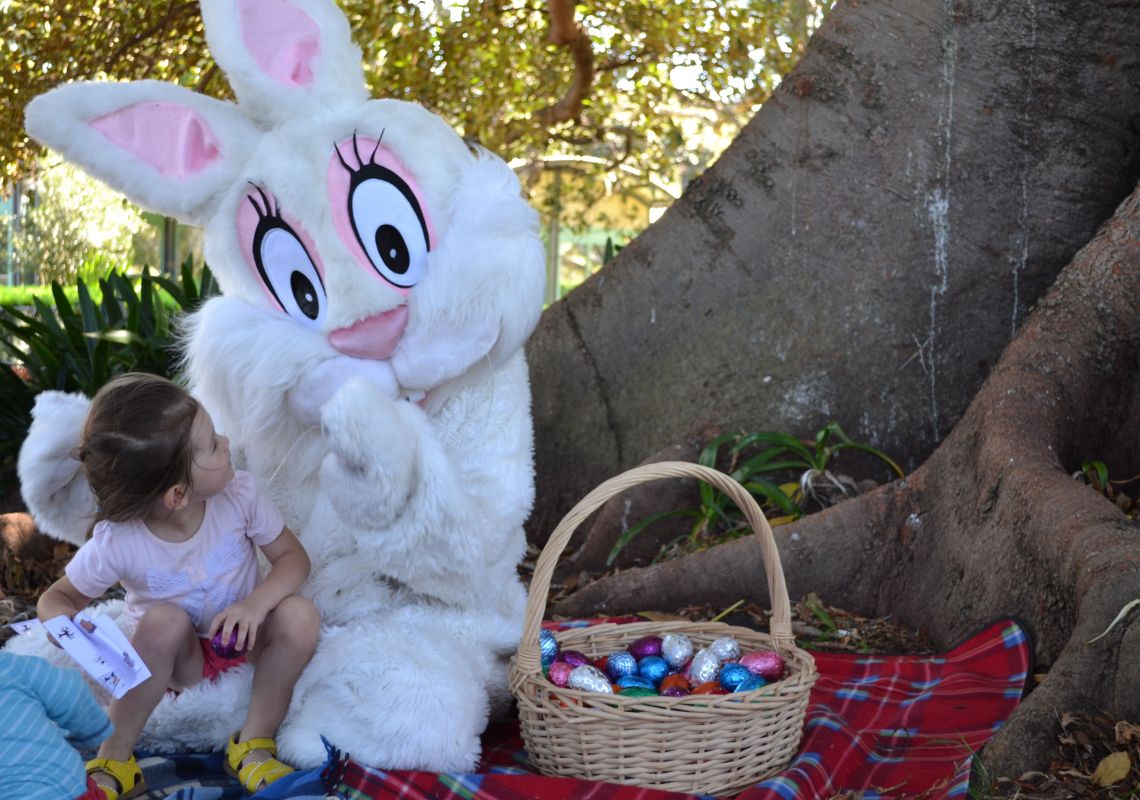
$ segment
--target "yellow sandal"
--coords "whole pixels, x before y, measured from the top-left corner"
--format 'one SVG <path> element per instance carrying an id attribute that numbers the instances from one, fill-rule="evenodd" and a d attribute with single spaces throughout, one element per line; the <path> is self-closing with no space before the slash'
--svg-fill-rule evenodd
<path id="1" fill-rule="evenodd" d="M 118 790 L 98 783 L 98 788 L 103 792 L 107 800 L 126 800 L 140 796 L 148 790 L 141 769 L 137 766 L 136 758 L 132 755 L 130 759 L 125 761 L 103 758 L 97 758 L 86 762 L 86 772 L 88 776 L 98 773 L 103 773 L 116 781 Z"/>
<path id="2" fill-rule="evenodd" d="M 262 738 L 254 738 L 239 742 L 237 738 L 240 732 L 236 732 L 229 740 L 226 747 L 226 772 L 240 781 L 245 789 L 252 794 L 294 771 L 291 767 L 276 759 L 277 749 L 274 739 L 266 737 Z M 271 756 L 263 760 L 243 763 L 250 753 L 259 750 L 268 752 Z"/>

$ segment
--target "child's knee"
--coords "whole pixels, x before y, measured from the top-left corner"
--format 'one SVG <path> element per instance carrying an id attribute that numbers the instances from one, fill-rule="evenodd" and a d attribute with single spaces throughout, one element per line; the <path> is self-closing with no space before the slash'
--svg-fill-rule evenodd
<path id="1" fill-rule="evenodd" d="M 135 631 L 135 639 L 155 647 L 172 650 L 181 647 L 188 637 L 195 634 L 194 625 L 188 613 L 179 606 L 172 604 L 159 604 L 148 609 L 139 621 Z"/>
<path id="2" fill-rule="evenodd" d="M 281 602 L 275 611 L 275 634 L 287 640 L 298 649 L 311 653 L 315 648 L 320 626 L 320 616 L 312 602 L 301 595 L 290 595 Z"/>

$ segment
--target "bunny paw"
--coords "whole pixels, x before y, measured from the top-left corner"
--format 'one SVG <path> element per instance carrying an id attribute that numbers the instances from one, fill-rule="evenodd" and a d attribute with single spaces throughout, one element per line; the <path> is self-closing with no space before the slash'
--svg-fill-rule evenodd
<path id="1" fill-rule="evenodd" d="M 423 422 L 415 418 L 421 411 L 410 403 L 392 400 L 372 383 L 357 378 L 346 383 L 322 409 L 320 422 L 330 450 L 321 467 L 322 486 L 340 515 L 372 527 L 397 513 L 404 505 L 413 487 L 417 448 L 417 434 Z"/>

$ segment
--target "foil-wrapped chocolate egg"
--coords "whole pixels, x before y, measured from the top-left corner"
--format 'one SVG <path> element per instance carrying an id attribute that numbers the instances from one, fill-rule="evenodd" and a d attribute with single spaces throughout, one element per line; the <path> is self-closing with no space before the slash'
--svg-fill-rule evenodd
<path id="1" fill-rule="evenodd" d="M 661 638 L 661 654 L 673 669 L 680 669 L 689 659 L 693 653 L 693 646 L 691 640 L 683 634 L 673 633 L 666 633 Z"/>
<path id="2" fill-rule="evenodd" d="M 550 682 L 560 687 L 567 687 L 570 674 L 575 668 L 574 666 L 562 661 L 557 661 L 550 664 L 548 675 Z"/>
<path id="3" fill-rule="evenodd" d="M 660 691 L 661 696 L 676 697 L 682 697 L 687 696 L 691 693 L 688 689 L 678 686 L 671 686 Z"/>
<path id="4" fill-rule="evenodd" d="M 658 696 L 656 690 L 652 688 L 636 687 L 621 688 L 620 695 L 625 696 L 645 697 Z"/>
<path id="5" fill-rule="evenodd" d="M 750 673 L 748 678 L 738 684 L 733 690 L 735 692 L 745 692 L 755 690 L 767 685 L 767 681 L 759 675 L 755 675 Z"/>
<path id="6" fill-rule="evenodd" d="M 650 635 L 638 639 L 629 645 L 627 649 L 636 659 L 640 660 L 649 656 L 660 656 L 662 651 L 662 640 L 660 636 Z"/>
<path id="7" fill-rule="evenodd" d="M 740 658 L 740 663 L 745 666 L 754 674 L 758 675 L 769 682 L 779 681 L 783 676 L 786 666 L 783 656 L 777 652 L 768 650 L 747 653 Z"/>
<path id="8" fill-rule="evenodd" d="M 625 676 L 638 674 L 638 663 L 634 656 L 627 651 L 617 651 L 608 656 L 606 673 L 615 681 Z"/>
<path id="9" fill-rule="evenodd" d="M 214 636 L 211 641 L 211 646 L 214 652 L 220 657 L 224 659 L 233 659 L 245 652 L 245 649 L 237 647 L 238 634 L 236 630 L 232 631 L 228 644 L 223 643 L 221 629 Z"/>
<path id="10" fill-rule="evenodd" d="M 563 650 L 560 654 L 559 659 L 576 667 L 587 665 L 593 666 L 589 658 L 582 652 L 574 650 Z"/>
<path id="11" fill-rule="evenodd" d="M 669 665 L 661 656 L 648 656 L 638 660 L 638 674 L 652 682 L 655 686 L 660 683 L 669 671 Z"/>
<path id="12" fill-rule="evenodd" d="M 616 685 L 622 688 L 631 688 L 635 687 L 655 689 L 653 682 L 646 678 L 639 675 L 628 675 L 622 677 L 616 681 Z"/>
<path id="13" fill-rule="evenodd" d="M 549 630 L 541 629 L 539 637 L 541 663 L 544 665 L 549 665 L 557 659 L 560 648 L 559 644 L 555 636 Z"/>
<path id="14" fill-rule="evenodd" d="M 672 688 L 680 688 L 684 689 L 687 695 L 691 687 L 687 678 L 683 675 L 679 673 L 672 673 L 664 677 L 659 685 L 659 688 L 663 694 L 665 690 Z"/>
<path id="15" fill-rule="evenodd" d="M 722 662 L 729 661 L 733 661 L 739 658 L 741 652 L 739 644 L 732 636 L 726 636 L 717 639 L 710 645 L 708 649 L 715 653 Z"/>
<path id="16" fill-rule="evenodd" d="M 739 684 L 754 676 L 746 667 L 738 663 L 728 663 L 721 666 L 718 676 L 718 680 L 721 686 L 731 691 L 736 689 Z"/>
<path id="17" fill-rule="evenodd" d="M 718 694 L 725 693 L 725 691 L 717 681 L 708 681 L 695 686 L 691 691 L 691 694 Z"/>
<path id="18" fill-rule="evenodd" d="M 687 677 L 694 686 L 703 683 L 716 680 L 719 672 L 720 660 L 716 654 L 709 649 L 702 649 L 694 655 L 690 664 Z"/>
<path id="19" fill-rule="evenodd" d="M 593 665 L 585 664 L 573 668 L 568 678 L 568 687 L 572 689 L 601 693 L 612 694 L 613 690 L 609 681 L 605 675 Z"/>

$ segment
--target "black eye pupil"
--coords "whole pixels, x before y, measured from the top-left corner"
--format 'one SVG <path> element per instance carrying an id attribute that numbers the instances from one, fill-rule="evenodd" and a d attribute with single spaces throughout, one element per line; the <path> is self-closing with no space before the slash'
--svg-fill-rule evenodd
<path id="1" fill-rule="evenodd" d="M 290 277 L 290 284 L 291 290 L 298 307 L 305 316 L 313 320 L 318 318 L 320 309 L 319 302 L 315 288 L 309 278 L 299 271 L 293 271 Z"/>
<path id="2" fill-rule="evenodd" d="M 377 228 L 375 235 L 377 249 L 386 266 L 395 273 L 403 274 L 408 271 L 410 264 L 410 258 L 409 251 L 402 235 L 398 229 L 391 225 L 386 224 Z"/>

